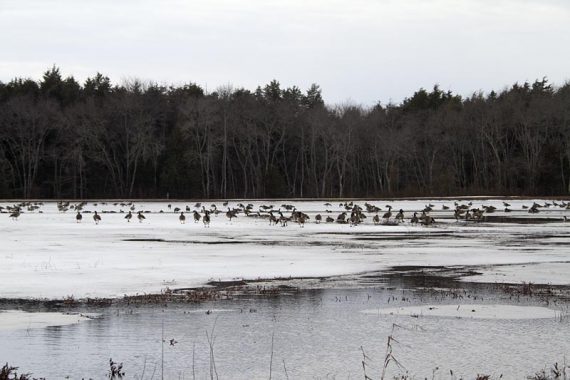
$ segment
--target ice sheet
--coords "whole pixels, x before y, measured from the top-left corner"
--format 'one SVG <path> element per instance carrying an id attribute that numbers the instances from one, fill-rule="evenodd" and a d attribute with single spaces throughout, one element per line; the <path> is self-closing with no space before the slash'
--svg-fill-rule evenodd
<path id="1" fill-rule="evenodd" d="M 339 201 L 298 201 L 284 200 L 280 201 L 230 202 L 227 207 L 235 207 L 239 203 L 252 203 L 254 212 L 262 205 L 294 204 L 298 210 L 308 213 L 311 218 L 303 228 L 291 222 L 288 227 L 270 226 L 267 219 L 242 215 L 230 222 L 226 217 L 222 202 L 203 202 L 208 209 L 214 203 L 224 212 L 212 217 L 210 229 L 192 221 L 192 213 L 186 213 L 188 223 L 180 224 L 174 207 L 195 209 L 194 202 L 165 202 L 135 202 L 135 211 L 151 211 L 142 224 L 135 219 L 128 224 L 124 217 L 130 205 L 96 202 L 87 203 L 83 211 L 99 211 L 102 218 L 100 225 L 95 225 L 91 213 L 84 213 L 82 223 L 75 223 L 75 211 L 58 212 L 55 202 L 46 202 L 37 210 L 29 212 L 25 209 L 17 221 L 12 221 L 6 213 L 0 214 L 1 259 L 0 274 L 0 298 L 118 297 L 124 295 L 203 285 L 209 280 L 250 279 L 284 277 L 321 277 L 383 270 L 395 266 L 483 266 L 482 275 L 473 280 L 493 282 L 502 279 L 514 282 L 530 281 L 536 283 L 569 284 L 568 267 L 570 260 L 570 223 L 563 223 L 563 216 L 570 215 L 570 211 L 557 207 L 543 208 L 539 214 L 529 215 L 523 204 L 530 206 L 534 202 L 545 204 L 545 200 L 509 200 L 513 213 L 503 213 L 503 200 L 474 200 L 472 206 L 493 205 L 499 210 L 491 215 L 513 218 L 537 218 L 528 224 L 510 223 L 467 223 L 454 221 L 451 210 L 441 210 L 444 204 L 453 209 L 453 200 L 368 201 L 382 208 L 380 216 L 386 211 L 386 205 L 391 204 L 395 213 L 402 207 L 406 217 L 432 203 L 437 224 L 432 226 L 414 226 L 407 222 L 394 226 L 374 226 L 371 213 L 360 226 L 351 227 L 347 224 L 314 224 L 315 213 L 335 217 L 344 210 Z M 5 207 L 15 202 L 0 203 Z M 556 223 L 540 223 L 549 219 Z"/>

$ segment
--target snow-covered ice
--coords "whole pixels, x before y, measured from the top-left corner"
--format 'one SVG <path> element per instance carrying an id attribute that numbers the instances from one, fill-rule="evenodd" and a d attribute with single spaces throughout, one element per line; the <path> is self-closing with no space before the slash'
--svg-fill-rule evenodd
<path id="1" fill-rule="evenodd" d="M 0 310 L 0 330 L 16 330 L 23 329 L 42 328 L 52 326 L 62 326 L 69 325 L 89 320 L 89 317 L 77 314 L 71 314 L 56 312 L 29 312 L 18 310 Z"/>
<path id="2" fill-rule="evenodd" d="M 290 223 L 288 227 L 269 226 L 267 219 L 240 215 L 230 223 L 223 213 L 212 217 L 210 229 L 192 221 L 192 213 L 186 213 L 187 224 L 180 224 L 174 208 L 194 207 L 194 202 L 166 202 L 135 202 L 135 210 L 150 211 L 142 224 L 135 219 L 129 223 L 123 218 L 130 207 L 112 203 L 88 202 L 83 211 L 98 211 L 102 217 L 101 224 L 95 225 L 90 213 L 83 214 L 83 223 L 76 223 L 74 211 L 58 212 L 55 202 L 44 202 L 40 209 L 32 212 L 25 210 L 17 221 L 11 220 L 6 213 L 0 215 L 1 258 L 0 275 L 0 298 L 118 297 L 127 294 L 158 292 L 167 288 L 183 288 L 203 285 L 210 280 L 335 276 L 385 270 L 395 266 L 471 266 L 482 274 L 468 280 L 519 283 L 523 281 L 569 285 L 570 223 L 563 223 L 563 216 L 570 215 L 570 211 L 559 207 L 543 208 L 539 214 L 531 215 L 521 205 L 544 204 L 546 200 L 510 200 L 512 213 L 504 214 L 502 200 L 472 199 L 473 206 L 494 205 L 499 210 L 491 215 L 513 218 L 537 218 L 529 223 L 465 223 L 452 220 L 452 210 L 441 210 L 444 204 L 453 208 L 453 200 L 368 201 L 386 210 L 386 204 L 392 204 L 394 210 L 404 209 L 406 217 L 432 203 L 437 224 L 432 226 L 413 226 L 408 222 L 395 226 L 373 226 L 371 213 L 362 225 L 313 223 L 316 212 L 334 217 L 344 210 L 337 201 L 328 206 L 325 201 L 252 201 L 254 212 L 263 204 L 279 205 L 290 204 L 312 216 L 304 228 Z M 222 201 L 203 203 L 208 209 L 213 202 L 225 212 Z M 234 201 L 227 206 L 234 207 L 239 203 Z M 0 206 L 14 205 L 4 201 Z M 555 223 L 540 223 L 547 220 Z"/>

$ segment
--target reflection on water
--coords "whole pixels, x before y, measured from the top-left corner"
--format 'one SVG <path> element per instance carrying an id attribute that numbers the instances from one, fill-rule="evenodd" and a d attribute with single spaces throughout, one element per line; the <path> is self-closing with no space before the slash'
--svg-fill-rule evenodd
<path id="1" fill-rule="evenodd" d="M 272 379 L 363 378 L 361 345 L 370 359 L 367 374 L 373 378 L 379 378 L 386 347 L 386 340 L 394 322 L 401 326 L 395 330 L 394 356 L 417 378 L 432 377 L 432 370 L 438 366 L 442 378 L 447 378 L 451 368 L 457 376 L 473 377 L 476 373 L 505 374 L 506 378 L 521 378 L 570 355 L 570 322 L 553 319 L 505 320 L 477 320 L 438 318 L 419 318 L 361 313 L 364 310 L 437 301 L 449 304 L 464 302 L 455 299 L 398 289 L 309 290 L 270 298 L 245 298 L 194 305 L 145 306 L 136 308 L 116 307 L 88 311 L 102 313 L 102 318 L 68 326 L 0 332 L 0 361 L 19 366 L 22 370 L 52 379 L 65 378 L 105 378 L 109 359 L 124 363 L 127 379 L 159 378 L 164 365 L 164 379 L 206 379 L 213 370 L 223 379 L 267 379 L 271 369 Z M 480 288 L 477 297 L 485 302 L 502 298 L 501 303 L 508 302 L 508 297 Z M 211 359 L 208 338 L 213 342 L 213 363 Z M 478 303 L 471 297 L 463 303 Z M 271 359 L 272 334 L 274 338 L 272 363 Z"/>

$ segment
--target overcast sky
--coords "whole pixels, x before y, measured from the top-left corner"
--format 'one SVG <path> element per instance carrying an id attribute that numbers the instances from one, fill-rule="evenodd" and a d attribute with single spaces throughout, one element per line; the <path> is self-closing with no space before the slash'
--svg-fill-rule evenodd
<path id="1" fill-rule="evenodd" d="M 134 77 L 166 84 L 198 83 L 211 91 L 226 84 L 253 89 L 275 78 L 284 86 L 296 85 L 305 90 L 312 82 L 321 85 L 326 103 L 352 102 L 365 105 L 400 101 L 421 87 L 430 88 L 437 82 L 444 89 L 467 95 L 479 90 L 501 89 L 510 84 L 547 76 L 553 82 L 561 84 L 570 79 L 570 0 L 295 0 L 285 1 L 263 0 L 151 0 L 145 1 L 95 0 L 0 0 L 0 81 L 6 82 L 16 76 L 40 78 L 42 73 L 54 64 L 60 67 L 64 75 L 74 75 L 80 82 L 99 71 L 116 83 Z"/>

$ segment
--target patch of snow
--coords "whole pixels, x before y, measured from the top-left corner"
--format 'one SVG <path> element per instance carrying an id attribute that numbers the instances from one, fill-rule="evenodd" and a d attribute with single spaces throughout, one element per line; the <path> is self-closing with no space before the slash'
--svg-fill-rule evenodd
<path id="1" fill-rule="evenodd" d="M 0 330 L 14 330 L 27 329 L 42 328 L 52 326 L 62 326 L 69 325 L 92 319 L 90 317 L 78 314 L 70 314 L 55 312 L 27 312 L 19 310 L 0 310 Z"/>

